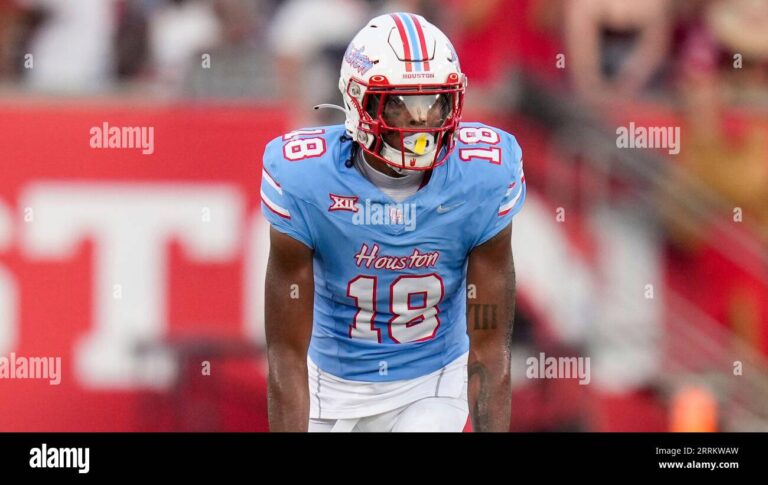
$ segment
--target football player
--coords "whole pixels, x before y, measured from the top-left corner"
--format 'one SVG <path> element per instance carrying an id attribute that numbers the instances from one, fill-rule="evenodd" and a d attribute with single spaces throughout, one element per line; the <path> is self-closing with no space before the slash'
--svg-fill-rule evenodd
<path id="1" fill-rule="evenodd" d="M 266 332 L 269 366 L 269 418 L 272 431 L 462 431 L 470 414 L 475 431 L 507 431 L 510 425 L 510 348 L 516 280 L 511 249 L 512 217 L 521 209 L 526 193 L 521 150 L 512 134 L 480 123 L 461 122 L 466 80 L 449 38 L 418 14 L 396 13 L 375 17 L 352 40 L 343 58 L 339 85 L 344 101 L 345 125 L 308 128 L 283 135 L 269 142 L 264 153 L 261 192 L 263 213 L 272 226 L 266 281 Z M 474 310 L 468 325 L 468 301 Z"/>

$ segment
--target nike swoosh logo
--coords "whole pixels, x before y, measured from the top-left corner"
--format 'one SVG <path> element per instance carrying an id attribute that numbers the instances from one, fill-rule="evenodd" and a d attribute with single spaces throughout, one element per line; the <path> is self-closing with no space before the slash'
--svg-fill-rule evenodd
<path id="1" fill-rule="evenodd" d="M 441 203 L 436 209 L 439 214 L 445 213 L 458 207 L 464 204 L 467 201 L 462 201 L 462 202 L 455 204 L 451 206 L 443 206 Z"/>

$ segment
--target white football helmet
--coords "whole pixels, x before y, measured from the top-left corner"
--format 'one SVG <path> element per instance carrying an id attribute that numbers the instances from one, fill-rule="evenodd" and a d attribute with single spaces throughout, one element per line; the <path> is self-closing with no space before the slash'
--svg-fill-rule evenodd
<path id="1" fill-rule="evenodd" d="M 466 80 L 451 42 L 439 29 L 420 16 L 407 13 L 394 13 L 375 17 L 354 37 L 347 49 L 342 62 L 339 85 L 344 101 L 346 115 L 345 130 L 361 147 L 365 153 L 399 169 L 428 170 L 444 161 L 454 146 L 454 135 L 461 118 Z"/>

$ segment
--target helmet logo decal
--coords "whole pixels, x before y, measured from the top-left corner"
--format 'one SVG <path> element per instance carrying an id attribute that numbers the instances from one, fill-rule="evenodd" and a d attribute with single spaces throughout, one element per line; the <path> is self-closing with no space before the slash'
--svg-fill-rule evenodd
<path id="1" fill-rule="evenodd" d="M 406 71 L 410 72 L 414 70 L 421 71 L 430 70 L 429 55 L 426 45 L 426 39 L 422 27 L 417 18 L 414 14 L 400 13 L 395 13 L 390 15 L 395 22 L 402 44 L 404 56 L 403 60 L 407 61 L 406 64 Z"/>
<path id="2" fill-rule="evenodd" d="M 403 73 L 402 78 L 405 79 L 431 79 L 435 77 L 434 73 L 428 72 L 424 73 Z"/>
<path id="3" fill-rule="evenodd" d="M 349 63 L 360 75 L 364 75 L 366 73 L 373 67 L 374 63 L 368 56 L 363 53 L 365 46 L 356 49 L 351 43 L 344 56 L 345 61 Z"/>

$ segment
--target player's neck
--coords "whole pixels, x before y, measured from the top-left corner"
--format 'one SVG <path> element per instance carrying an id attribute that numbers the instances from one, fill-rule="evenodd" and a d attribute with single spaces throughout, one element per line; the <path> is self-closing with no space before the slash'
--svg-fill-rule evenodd
<path id="1" fill-rule="evenodd" d="M 382 173 L 388 176 L 398 178 L 403 177 L 406 175 L 398 173 L 392 167 L 385 163 L 368 155 L 367 153 L 363 152 L 364 157 L 369 166 L 377 171 Z"/>

